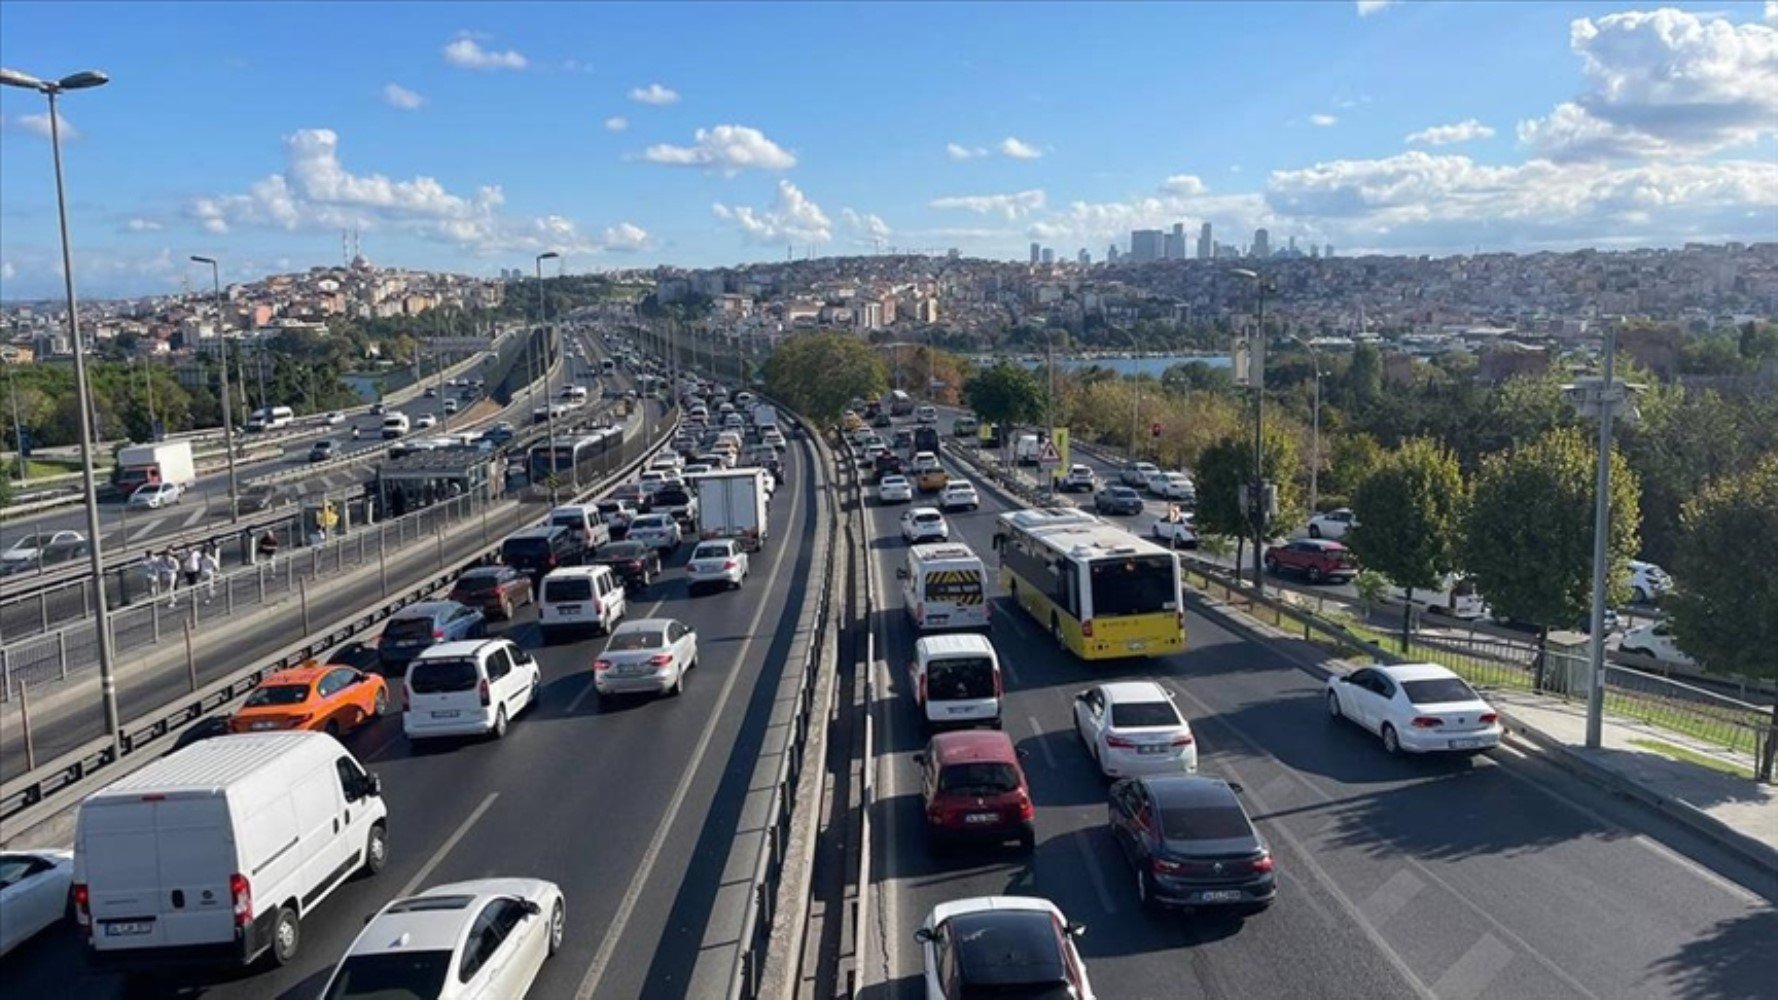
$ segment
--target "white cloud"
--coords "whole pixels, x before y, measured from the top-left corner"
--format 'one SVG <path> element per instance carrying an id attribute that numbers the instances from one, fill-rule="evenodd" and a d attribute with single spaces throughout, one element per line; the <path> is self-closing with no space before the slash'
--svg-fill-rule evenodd
<path id="1" fill-rule="evenodd" d="M 1778 21 L 1778 0 L 1765 0 L 1764 9 L 1764 19 L 1771 21 Z"/>
<path id="2" fill-rule="evenodd" d="M 1495 135 L 1495 130 L 1472 117 L 1463 121 L 1451 124 L 1431 126 L 1407 135 L 1404 140 L 1408 145 L 1419 144 L 1433 146 L 1441 146 L 1490 138 Z"/>
<path id="3" fill-rule="evenodd" d="M 853 243 L 863 246 L 873 246 L 876 241 L 886 239 L 892 235 L 892 230 L 882 218 L 874 214 L 858 212 L 849 207 L 841 209 L 841 217 L 846 226 L 854 235 Z"/>
<path id="4" fill-rule="evenodd" d="M 1163 181 L 1160 187 L 1163 192 L 1187 196 L 1198 195 L 1206 192 L 1206 186 L 1199 176 L 1188 174 L 1171 175 Z"/>
<path id="5" fill-rule="evenodd" d="M 1379 12 L 1396 2 L 1396 0 L 1356 0 L 1356 7 L 1359 17 L 1366 17 Z"/>
<path id="6" fill-rule="evenodd" d="M 417 110 L 426 103 L 422 96 L 411 90 L 394 83 L 389 83 L 383 88 L 382 95 L 384 101 L 391 106 L 403 110 Z"/>
<path id="7" fill-rule="evenodd" d="M 676 103 L 680 100 L 680 95 L 675 91 L 657 82 L 644 87 L 633 88 L 628 95 L 630 100 L 641 103 L 659 106 L 670 105 Z"/>
<path id="8" fill-rule="evenodd" d="M 478 39 L 486 36 L 478 36 L 465 32 L 442 48 L 443 54 L 447 62 L 459 68 L 483 70 L 522 70 L 528 66 L 527 58 L 515 50 L 498 51 L 483 48 Z"/>
<path id="9" fill-rule="evenodd" d="M 28 132 L 47 138 L 51 136 L 50 118 L 47 112 L 19 116 L 14 122 L 18 127 Z M 78 140 L 82 135 L 64 115 L 57 111 L 56 123 L 63 140 Z"/>
<path id="10" fill-rule="evenodd" d="M 999 145 L 1000 152 L 1007 157 L 1024 160 L 1032 160 L 1040 158 L 1043 154 L 1041 150 L 1015 137 L 1007 136 Z"/>
<path id="11" fill-rule="evenodd" d="M 616 132 L 623 131 L 628 128 L 629 123 L 626 117 L 620 116 L 612 116 L 604 120 L 604 126 L 607 130 Z"/>
<path id="12" fill-rule="evenodd" d="M 1581 17 L 1570 24 L 1570 48 L 1580 57 L 1587 88 L 1573 101 L 1558 105 L 1548 117 L 1520 122 L 1517 130 L 1520 141 L 1540 155 L 1556 159 L 1608 159 L 1629 157 L 1706 155 L 1778 134 L 1778 28 L 1756 23 L 1740 23 L 1665 8 L 1657 10 L 1614 13 L 1596 20 Z"/>
<path id="13" fill-rule="evenodd" d="M 982 147 L 969 147 L 953 142 L 946 145 L 947 155 L 953 160 L 960 161 L 981 158 L 988 156 L 990 151 Z"/>
<path id="14" fill-rule="evenodd" d="M 642 155 L 647 161 L 668 165 L 709 167 L 731 175 L 742 169 L 786 170 L 796 165 L 796 157 L 766 137 L 758 130 L 750 127 L 724 124 L 707 129 L 697 129 L 691 146 L 656 145 L 648 147 Z"/>
<path id="15" fill-rule="evenodd" d="M 735 223 L 749 242 L 765 244 L 796 243 L 828 243 L 832 237 L 831 221 L 820 208 L 786 178 L 778 181 L 778 199 L 772 208 L 759 210 L 746 206 L 731 207 L 720 203 L 713 204 L 713 212 L 719 218 Z"/>
<path id="16" fill-rule="evenodd" d="M 1337 116 L 1324 113 L 1316 113 L 1309 116 L 1309 122 L 1313 125 L 1319 127 L 1330 127 L 1338 123 L 1339 119 Z"/>
<path id="17" fill-rule="evenodd" d="M 648 245 L 650 237 L 646 230 L 632 223 L 626 221 L 605 229 L 601 242 L 606 249 L 623 252 L 640 250 Z"/>
<path id="18" fill-rule="evenodd" d="M 129 219 L 124 225 L 123 230 L 130 232 L 148 232 L 159 231 L 163 229 L 163 224 L 155 220 L 137 217 Z"/>
<path id="19" fill-rule="evenodd" d="M 1045 192 L 1039 188 L 1008 194 L 947 196 L 934 199 L 928 203 L 930 208 L 942 210 L 961 210 L 983 215 L 999 215 L 1010 221 L 1018 219 L 1044 207 L 1046 200 Z"/>
<path id="20" fill-rule="evenodd" d="M 0 280 L 12 280 L 17 276 L 18 272 L 16 267 L 9 261 L 0 261 Z"/>

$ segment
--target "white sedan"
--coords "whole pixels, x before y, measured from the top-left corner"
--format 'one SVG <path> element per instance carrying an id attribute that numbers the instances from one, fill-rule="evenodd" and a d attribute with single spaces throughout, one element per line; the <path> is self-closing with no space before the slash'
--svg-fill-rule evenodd
<path id="1" fill-rule="evenodd" d="M 1625 632 L 1619 644 L 1620 652 L 1644 656 L 1664 662 L 1686 667 L 1696 667 L 1696 661 L 1681 649 L 1677 642 L 1670 625 L 1663 621 L 1642 625 Z"/>
<path id="2" fill-rule="evenodd" d="M 1145 486 L 1152 495 L 1164 499 L 1187 501 L 1196 501 L 1195 485 L 1192 479 L 1181 472 L 1163 472 L 1152 473 Z"/>
<path id="3" fill-rule="evenodd" d="M 1318 514 L 1309 520 L 1307 529 L 1308 537 L 1322 539 L 1339 540 L 1345 537 L 1358 523 L 1352 510 L 1348 508 L 1339 508 L 1334 510 Z"/>
<path id="4" fill-rule="evenodd" d="M 69 912 L 69 897 L 73 867 L 72 851 L 31 851 L 0 853 L 0 955 L 4 955 L 35 934 L 63 919 Z"/>
<path id="5" fill-rule="evenodd" d="M 950 480 L 939 495 L 939 506 L 941 511 L 974 510 L 979 508 L 980 502 L 976 491 L 971 483 L 961 480 Z"/>
<path id="6" fill-rule="evenodd" d="M 593 662 L 595 692 L 601 697 L 630 693 L 682 694 L 687 673 L 696 668 L 698 655 L 696 630 L 674 619 L 641 619 L 622 623 L 612 634 L 605 649 Z"/>
<path id="7" fill-rule="evenodd" d="M 923 506 L 914 508 L 903 514 L 900 520 L 901 532 L 906 542 L 913 544 L 928 541 L 948 541 L 949 535 L 948 525 L 940 511 L 932 507 Z"/>
<path id="8" fill-rule="evenodd" d="M 1388 753 L 1471 752 L 1494 749 L 1504 733 L 1497 714 L 1465 681 L 1443 666 L 1432 664 L 1400 664 L 1367 667 L 1345 674 L 1335 674 L 1327 680 L 1327 706 L 1330 717 L 1349 719 L 1380 737 Z"/>
<path id="9" fill-rule="evenodd" d="M 682 539 L 681 530 L 673 515 L 651 513 L 638 516 L 630 524 L 627 536 L 628 540 L 641 542 L 655 549 L 667 552 L 677 551 Z"/>
<path id="10" fill-rule="evenodd" d="M 693 551 L 687 566 L 689 589 L 695 594 L 700 587 L 711 586 L 727 589 L 740 587 L 750 571 L 749 557 L 739 542 L 726 539 L 701 541 Z"/>
<path id="11" fill-rule="evenodd" d="M 321 425 L 330 427 L 344 424 L 346 419 L 343 413 L 336 411 L 331 411 L 323 415 L 319 421 Z"/>
<path id="12" fill-rule="evenodd" d="M 892 474 L 883 476 L 880 480 L 878 486 L 879 502 L 883 504 L 912 502 L 913 494 L 913 488 L 911 483 L 905 476 Z"/>
<path id="13" fill-rule="evenodd" d="M 1152 534 L 1157 543 L 1173 548 L 1194 549 L 1198 547 L 1199 540 L 1191 521 L 1183 516 L 1176 520 L 1162 518 L 1155 521 L 1152 526 Z"/>
<path id="14" fill-rule="evenodd" d="M 36 567 L 46 560 L 77 551 L 85 544 L 85 536 L 74 530 L 60 530 L 52 532 L 41 532 L 23 536 L 0 553 L 0 574 Z"/>
<path id="15" fill-rule="evenodd" d="M 1102 773 L 1111 779 L 1146 775 L 1195 773 L 1199 759 L 1192 729 L 1177 708 L 1171 691 L 1152 681 L 1131 681 L 1102 684 L 1079 692 L 1074 701 L 1075 729 Z"/>
<path id="16" fill-rule="evenodd" d="M 369 919 L 331 975 L 320 996 L 326 1000 L 381 997 L 423 997 L 448 999 L 523 997 L 533 985 L 545 961 L 560 951 L 565 935 L 565 902 L 560 888 L 552 882 L 528 878 L 491 878 L 436 886 L 415 895 L 395 899 Z"/>
<path id="17" fill-rule="evenodd" d="M 136 508 L 157 509 L 177 503 L 181 496 L 182 491 L 179 485 L 174 483 L 146 483 L 136 489 L 130 496 L 127 502 L 127 507 Z"/>

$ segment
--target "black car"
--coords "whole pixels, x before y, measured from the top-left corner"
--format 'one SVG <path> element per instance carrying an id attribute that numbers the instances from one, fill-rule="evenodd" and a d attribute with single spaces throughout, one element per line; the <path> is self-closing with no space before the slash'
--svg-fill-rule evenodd
<path id="1" fill-rule="evenodd" d="M 893 452 L 887 451 L 878 454 L 874 462 L 874 472 L 876 478 L 879 482 L 884 475 L 905 474 L 905 464 L 901 457 Z"/>
<path id="2" fill-rule="evenodd" d="M 1277 895 L 1273 858 L 1263 838 L 1257 833 L 1239 800 L 1236 787 L 1216 778 L 1192 775 L 1169 775 L 1127 779 L 1116 783 L 1110 790 L 1108 812 L 1112 835 L 1136 871 L 1140 903 L 1147 907 L 1171 906 L 1222 909 L 1253 914 L 1268 907 Z"/>
<path id="3" fill-rule="evenodd" d="M 623 581 L 627 591 L 647 588 L 661 571 L 660 551 L 640 541 L 615 541 L 599 547 L 592 558 L 594 563 L 610 567 Z"/>
<path id="4" fill-rule="evenodd" d="M 1131 487 L 1114 485 L 1103 488 L 1094 497 L 1094 509 L 1100 513 L 1124 515 L 1134 515 L 1142 513 L 1144 506 L 1143 498 Z"/>
<path id="5" fill-rule="evenodd" d="M 576 535 L 561 525 L 548 525 L 515 532 L 502 541 L 500 561 L 528 574 L 536 584 L 545 575 L 558 567 L 579 564 L 584 557 L 584 548 Z"/>

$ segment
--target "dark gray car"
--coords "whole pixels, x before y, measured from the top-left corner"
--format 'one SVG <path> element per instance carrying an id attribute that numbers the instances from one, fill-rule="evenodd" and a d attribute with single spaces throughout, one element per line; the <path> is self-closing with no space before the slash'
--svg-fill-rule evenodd
<path id="1" fill-rule="evenodd" d="M 1100 513 L 1123 515 L 1138 515 L 1144 510 L 1144 500 L 1132 487 L 1120 486 L 1106 486 L 1094 495 L 1094 509 Z"/>
<path id="2" fill-rule="evenodd" d="M 1192 775 L 1169 775 L 1127 779 L 1116 783 L 1110 791 L 1108 810 L 1112 835 L 1135 870 L 1138 899 L 1147 907 L 1171 906 L 1221 909 L 1251 913 L 1268 908 L 1276 894 L 1273 857 L 1244 810 L 1233 786 L 1219 779 Z"/>

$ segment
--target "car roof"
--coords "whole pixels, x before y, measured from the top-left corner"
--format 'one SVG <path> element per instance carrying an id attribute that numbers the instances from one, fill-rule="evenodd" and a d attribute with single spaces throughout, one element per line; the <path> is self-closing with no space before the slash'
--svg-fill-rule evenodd
<path id="1" fill-rule="evenodd" d="M 1017 755 L 1010 738 L 1005 732 L 997 730 L 960 730 L 935 734 L 929 742 L 929 751 L 939 765 L 978 762 L 1018 764 Z"/>
<path id="2" fill-rule="evenodd" d="M 435 886 L 414 895 L 393 900 L 369 922 L 350 948 L 349 955 L 383 954 L 395 952 L 452 951 L 487 902 L 501 896 L 521 896 L 532 889 L 531 879 L 487 879 Z M 426 907 L 427 900 L 449 905 L 439 908 Z"/>
<path id="3" fill-rule="evenodd" d="M 1123 681 L 1103 684 L 1099 686 L 1109 704 L 1157 701 L 1157 700 L 1172 701 L 1166 689 L 1152 681 Z"/>
<path id="4" fill-rule="evenodd" d="M 261 679 L 260 686 L 311 684 L 320 677 L 338 668 L 356 669 L 344 664 L 334 664 L 306 663 L 299 666 L 276 671 L 268 674 Z"/>
<path id="5" fill-rule="evenodd" d="M 458 640 L 439 643 L 428 647 L 419 654 L 416 661 L 450 658 L 473 657 L 484 647 L 502 640 L 496 639 L 475 639 L 473 640 Z"/>
<path id="6" fill-rule="evenodd" d="M 418 602 L 407 606 L 394 613 L 391 618 L 401 619 L 408 618 L 433 617 L 450 612 L 461 606 L 458 602 L 445 600 Z"/>
<path id="7" fill-rule="evenodd" d="M 1056 932 L 1054 916 L 1032 908 L 963 912 L 950 919 L 956 931 L 954 952 L 963 981 L 972 986 L 991 986 L 1065 981 L 1067 974 Z"/>
<path id="8" fill-rule="evenodd" d="M 950 633 L 924 636 L 916 642 L 916 656 L 923 654 L 930 656 L 983 655 L 995 656 L 994 647 L 987 637 L 973 633 Z"/>
<path id="9" fill-rule="evenodd" d="M 1231 806 L 1240 809 L 1240 803 L 1233 788 L 1224 780 L 1210 776 L 1177 774 L 1179 775 L 1154 775 L 1139 779 L 1161 807 L 1194 807 Z"/>
<path id="10" fill-rule="evenodd" d="M 664 618 L 646 618 L 642 619 L 625 620 L 618 625 L 613 634 L 632 632 L 656 632 L 663 631 L 672 624 L 681 624 L 676 619 Z"/>
<path id="11" fill-rule="evenodd" d="M 1408 664 L 1376 665 L 1375 669 L 1398 681 L 1457 678 L 1459 676 L 1442 665 L 1428 663 L 1412 663 Z"/>
<path id="12" fill-rule="evenodd" d="M 909 509 L 906 516 L 912 517 L 929 514 L 935 516 L 942 517 L 942 513 L 935 507 L 929 506 L 917 506 Z"/>

